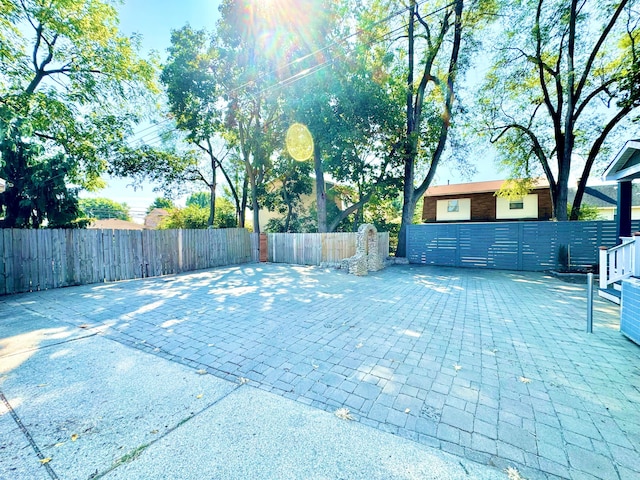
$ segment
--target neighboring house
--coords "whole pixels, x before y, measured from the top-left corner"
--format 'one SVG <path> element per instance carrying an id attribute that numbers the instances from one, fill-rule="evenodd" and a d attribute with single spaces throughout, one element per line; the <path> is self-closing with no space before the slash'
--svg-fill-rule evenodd
<path id="1" fill-rule="evenodd" d="M 520 198 L 512 199 L 495 196 L 496 192 L 501 188 L 505 180 L 501 180 L 437 186 L 430 187 L 425 193 L 423 206 L 422 219 L 424 223 L 439 222 L 459 222 L 463 221 L 486 222 L 516 220 L 549 220 L 552 216 L 552 205 L 548 183 L 540 178 L 530 193 Z"/>
<path id="2" fill-rule="evenodd" d="M 259 213 L 260 228 L 264 231 L 269 220 L 276 218 L 281 218 L 285 215 L 275 211 L 270 211 L 265 208 L 260 208 Z M 300 201 L 306 213 L 309 214 L 311 207 L 315 205 L 316 201 L 316 188 L 315 179 L 313 179 L 312 190 L 311 194 L 306 195 L 301 195 Z M 333 198 L 338 208 L 342 209 L 346 208 L 343 199 L 338 195 L 331 195 L 330 191 L 337 183 L 325 180 L 325 190 L 327 193 L 327 201 Z M 252 211 L 247 208 L 246 215 L 246 219 L 247 223 L 252 224 Z M 268 188 L 274 191 L 282 186 L 280 182 L 273 182 Z"/>
<path id="3" fill-rule="evenodd" d="M 614 220 L 616 214 L 617 206 L 618 184 L 605 184 L 596 186 L 586 186 L 584 194 L 582 204 L 596 207 L 602 220 Z M 632 188 L 632 209 L 631 218 L 634 220 L 640 219 L 640 185 L 634 184 Z M 568 194 L 568 203 L 571 205 L 575 196 L 576 188 L 570 188 Z"/>
<path id="4" fill-rule="evenodd" d="M 117 219 L 96 219 L 86 228 L 93 229 L 101 229 L 124 230 L 143 230 L 145 229 L 144 225 L 128 221 Z"/>
<path id="5" fill-rule="evenodd" d="M 5 180 L 0 178 L 0 193 L 4 192 L 6 188 L 6 182 Z"/>
<path id="6" fill-rule="evenodd" d="M 157 229 L 162 220 L 171 215 L 167 210 L 160 208 L 155 208 L 145 216 L 144 223 L 144 227 L 147 229 Z"/>

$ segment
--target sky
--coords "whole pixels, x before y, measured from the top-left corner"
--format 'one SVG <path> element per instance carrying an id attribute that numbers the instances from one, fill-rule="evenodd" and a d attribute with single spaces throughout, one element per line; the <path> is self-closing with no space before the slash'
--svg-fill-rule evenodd
<path id="1" fill-rule="evenodd" d="M 146 54 L 153 50 L 157 51 L 163 60 L 166 55 L 166 50 L 170 44 L 171 30 L 178 29 L 188 23 L 193 27 L 213 29 L 218 18 L 219 0 L 182 0 L 178 2 L 174 0 L 125 0 L 124 4 L 119 7 L 120 25 L 121 32 L 125 35 L 136 33 L 141 35 L 142 53 Z M 82 192 L 81 197 L 106 197 L 119 202 L 125 202 L 130 208 L 131 215 L 135 221 L 142 223 L 146 210 L 156 197 L 162 196 L 162 192 L 153 192 L 153 185 L 149 184 L 135 190 L 130 179 L 106 178 L 108 187 L 95 193 Z M 454 169 L 449 169 L 446 164 L 440 164 L 433 185 L 471 181 L 493 180 L 506 177 L 497 171 L 494 161 L 484 157 L 476 167 L 476 173 L 470 177 L 464 177 Z M 176 204 L 181 205 L 185 202 L 185 197 L 177 199 Z M 141 134 L 147 135 L 148 131 Z M 145 128 L 147 124 L 140 127 Z"/>

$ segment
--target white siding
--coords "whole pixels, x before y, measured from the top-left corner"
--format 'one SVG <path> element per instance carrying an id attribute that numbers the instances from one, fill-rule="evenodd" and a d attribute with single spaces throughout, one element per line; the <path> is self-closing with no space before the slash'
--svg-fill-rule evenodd
<path id="1" fill-rule="evenodd" d="M 462 199 L 440 200 L 437 201 L 436 221 L 462 221 L 471 219 L 471 198 L 460 198 Z M 458 211 L 454 212 L 448 212 L 449 201 L 458 201 Z"/>
<path id="2" fill-rule="evenodd" d="M 523 209 L 510 209 L 510 201 L 508 198 L 500 197 L 496 197 L 496 219 L 500 220 L 503 219 L 524 219 L 531 218 L 535 219 L 538 218 L 538 194 L 529 194 L 523 197 Z"/>

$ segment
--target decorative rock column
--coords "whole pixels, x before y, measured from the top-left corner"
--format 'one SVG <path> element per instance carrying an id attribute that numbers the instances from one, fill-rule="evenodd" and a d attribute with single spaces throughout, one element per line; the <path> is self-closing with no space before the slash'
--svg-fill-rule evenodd
<path id="1" fill-rule="evenodd" d="M 379 253 L 377 231 L 374 225 L 368 224 L 364 224 L 360 226 L 356 235 L 356 254 L 347 260 L 349 273 L 359 276 L 367 275 L 369 271 L 377 271 L 382 269 L 384 265 L 381 257 Z"/>

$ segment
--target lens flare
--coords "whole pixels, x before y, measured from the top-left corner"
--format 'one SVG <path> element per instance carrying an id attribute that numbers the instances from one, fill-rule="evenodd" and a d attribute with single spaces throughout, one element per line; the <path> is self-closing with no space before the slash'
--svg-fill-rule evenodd
<path id="1" fill-rule="evenodd" d="M 285 139 L 286 148 L 290 156 L 297 161 L 306 161 L 312 157 L 314 149 L 314 143 L 312 135 L 306 126 L 300 123 L 294 123 L 288 128 Z"/>

